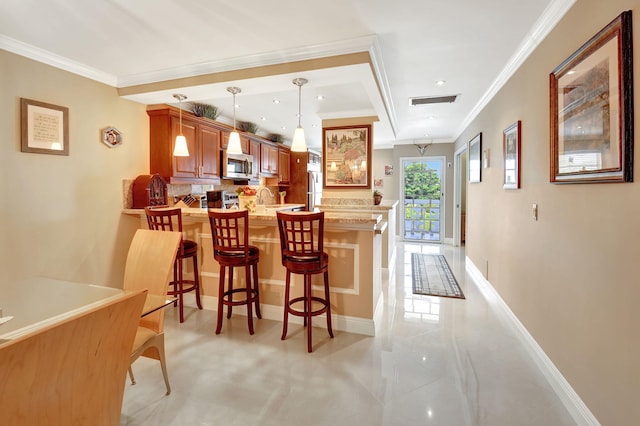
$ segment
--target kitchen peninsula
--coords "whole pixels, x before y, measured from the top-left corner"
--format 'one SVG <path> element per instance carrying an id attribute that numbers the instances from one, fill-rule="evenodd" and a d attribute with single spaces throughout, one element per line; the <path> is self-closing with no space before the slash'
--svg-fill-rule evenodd
<path id="1" fill-rule="evenodd" d="M 382 261 L 382 236 L 386 230 L 387 223 L 379 212 L 356 213 L 352 212 L 326 211 L 325 216 L 325 250 L 329 255 L 329 278 L 334 329 L 371 336 L 375 335 L 375 320 L 376 308 L 381 301 Z M 260 248 L 260 261 L 258 267 L 262 314 L 265 319 L 282 321 L 285 277 L 285 269 L 281 264 L 279 236 L 275 208 L 268 206 L 263 211 L 250 214 L 250 243 Z M 183 208 L 183 228 L 186 238 L 195 240 L 199 245 L 200 275 L 204 298 L 204 308 L 213 310 L 217 309 L 217 298 L 219 274 L 218 264 L 213 258 L 210 226 L 206 209 L 196 208 Z M 141 229 L 147 227 L 144 209 L 124 209 L 122 213 L 139 217 Z M 302 294 L 302 277 L 295 275 L 292 290 L 297 296 Z M 320 291 L 322 275 L 313 278 L 313 288 Z M 242 274 L 236 274 L 236 279 L 243 279 Z M 316 325 L 322 325 L 323 321 L 317 321 Z M 187 274 L 194 272 L 188 269 Z"/>

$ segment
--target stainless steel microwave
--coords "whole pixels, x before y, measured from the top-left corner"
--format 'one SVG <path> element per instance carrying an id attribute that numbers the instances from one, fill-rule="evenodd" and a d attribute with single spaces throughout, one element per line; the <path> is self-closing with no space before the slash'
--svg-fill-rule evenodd
<path id="1" fill-rule="evenodd" d="M 254 165 L 254 158 L 252 155 L 238 154 L 228 154 L 224 151 L 222 156 L 223 174 L 223 178 L 238 179 L 253 179 L 256 165 Z"/>

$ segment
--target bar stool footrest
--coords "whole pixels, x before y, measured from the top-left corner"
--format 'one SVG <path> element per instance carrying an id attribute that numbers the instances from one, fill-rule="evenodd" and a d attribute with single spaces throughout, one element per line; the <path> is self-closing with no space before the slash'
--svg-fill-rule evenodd
<path id="1" fill-rule="evenodd" d="M 258 292 L 254 289 L 250 289 L 251 295 L 248 299 L 239 300 L 237 301 L 233 301 L 232 296 L 235 293 L 241 293 L 246 294 L 246 288 L 235 288 L 231 290 L 224 291 L 223 296 L 223 304 L 229 306 L 234 306 L 247 305 L 248 303 L 252 303 L 258 300 Z"/>
<path id="2" fill-rule="evenodd" d="M 167 295 L 174 296 L 184 293 L 190 292 L 195 290 L 198 284 L 193 280 L 182 280 L 183 288 L 182 292 L 179 289 L 179 283 L 172 281 L 169 284 L 169 286 L 175 287 L 175 290 L 168 290 Z"/>
<path id="3" fill-rule="evenodd" d="M 304 302 L 309 298 L 302 297 L 298 297 L 290 300 L 286 308 L 289 313 L 296 316 L 305 317 L 309 314 L 305 311 L 299 310 L 292 307 L 294 303 Z M 315 316 L 320 315 L 327 312 L 328 308 L 328 304 L 326 300 L 320 297 L 312 296 L 311 300 L 322 304 L 322 307 L 318 309 L 311 312 L 311 316 Z"/>

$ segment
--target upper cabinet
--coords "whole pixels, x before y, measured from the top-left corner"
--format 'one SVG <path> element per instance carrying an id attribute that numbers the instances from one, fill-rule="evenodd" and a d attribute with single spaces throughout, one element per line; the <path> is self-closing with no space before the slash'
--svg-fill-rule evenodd
<path id="1" fill-rule="evenodd" d="M 261 143 L 261 172 L 266 175 L 271 177 L 277 175 L 278 171 L 278 162 L 279 150 L 276 146 L 266 143 Z"/>
<path id="2" fill-rule="evenodd" d="M 220 152 L 227 148 L 231 127 L 208 118 L 198 117 L 187 111 L 182 111 L 182 127 L 180 127 L 179 109 L 169 106 L 147 110 L 150 120 L 150 174 L 157 173 L 170 183 L 220 184 L 222 168 Z M 254 156 L 254 166 L 253 179 L 258 180 L 262 175 L 281 185 L 288 185 L 290 180 L 290 152 L 288 147 L 274 144 L 257 135 L 241 132 L 240 139 L 243 153 Z M 173 157 L 173 151 L 176 137 L 181 133 L 185 136 L 190 156 L 185 157 Z"/>
<path id="3" fill-rule="evenodd" d="M 203 120 L 183 111 L 182 128 L 180 127 L 179 110 L 171 107 L 147 111 L 150 118 L 150 174 L 158 173 L 169 182 L 178 183 L 220 183 L 220 168 L 219 159 L 221 136 L 221 130 L 209 124 Z M 173 157 L 173 150 L 176 137 L 181 133 L 185 136 L 190 155 L 186 157 Z"/>
<path id="4" fill-rule="evenodd" d="M 253 156 L 253 175 L 254 179 L 259 179 L 261 166 L 260 167 L 261 151 L 261 143 L 256 140 L 250 140 L 250 147 L 249 154 Z"/>
<path id="5" fill-rule="evenodd" d="M 291 154 L 289 149 L 279 148 L 278 151 L 278 178 L 279 176 L 278 184 L 281 185 L 285 185 L 285 186 L 290 184 L 290 162 Z"/>

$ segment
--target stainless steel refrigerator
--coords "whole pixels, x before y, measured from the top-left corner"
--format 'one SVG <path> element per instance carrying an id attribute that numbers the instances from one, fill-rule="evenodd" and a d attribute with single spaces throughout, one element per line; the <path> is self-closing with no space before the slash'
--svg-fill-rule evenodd
<path id="1" fill-rule="evenodd" d="M 313 211 L 315 207 L 321 203 L 323 182 L 322 184 L 322 173 L 318 171 L 308 171 L 307 198 L 307 205 L 308 211 Z"/>

